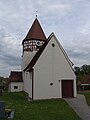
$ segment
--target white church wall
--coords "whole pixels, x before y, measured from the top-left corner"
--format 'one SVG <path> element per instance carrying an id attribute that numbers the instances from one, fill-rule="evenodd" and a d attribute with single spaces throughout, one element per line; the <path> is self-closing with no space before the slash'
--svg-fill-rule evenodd
<path id="1" fill-rule="evenodd" d="M 27 92 L 28 92 L 27 83 L 26 72 L 23 71 L 23 77 L 24 87 L 24 91 Z"/>
<path id="2" fill-rule="evenodd" d="M 24 84 L 24 91 L 28 93 L 29 97 L 32 98 L 32 72 L 23 72 Z"/>
<path id="3" fill-rule="evenodd" d="M 29 51 L 24 51 L 24 53 L 22 57 L 22 70 L 24 70 L 28 65 L 36 53 L 36 51 L 30 52 L 31 51 L 27 52 Z"/>
<path id="4" fill-rule="evenodd" d="M 62 93 L 61 86 L 61 80 L 63 79 L 67 80 L 72 79 L 74 80 L 74 97 L 76 97 L 76 77 L 70 65 L 66 59 L 60 48 L 60 47 L 54 37 L 52 37 L 45 49 L 38 60 L 34 67 L 34 99 L 40 99 L 57 98 L 61 98 L 62 96 L 61 91 Z M 51 85 L 50 87 L 50 83 L 53 83 L 52 87 Z M 55 45 L 53 48 L 52 44 L 56 44 Z"/>
<path id="5" fill-rule="evenodd" d="M 73 89 L 74 93 L 74 97 L 77 97 L 77 89 L 76 82 L 76 78 L 75 78 L 73 83 L 74 89 L 73 87 L 74 91 Z"/>
<path id="6" fill-rule="evenodd" d="M 32 72 L 28 72 L 27 78 L 28 82 L 28 93 L 30 98 L 32 98 Z"/>

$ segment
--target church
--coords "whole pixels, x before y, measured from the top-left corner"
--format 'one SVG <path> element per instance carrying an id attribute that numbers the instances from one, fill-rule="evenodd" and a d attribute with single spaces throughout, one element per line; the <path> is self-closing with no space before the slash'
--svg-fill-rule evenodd
<path id="1" fill-rule="evenodd" d="M 21 79 L 23 80 L 20 80 L 20 77 L 16 82 L 14 78 L 14 82 L 11 78 L 10 81 L 9 86 L 9 91 L 13 92 L 12 91 L 12 85 L 13 83 L 13 91 L 26 91 L 24 92 L 28 93 L 28 97 L 33 100 L 45 99 L 60 98 L 68 98 L 75 97 L 77 96 L 76 83 L 76 77 L 74 72 L 72 68 L 73 64 L 70 60 L 65 51 L 61 45 L 57 38 L 53 32 L 47 38 L 42 28 L 38 19 L 36 18 L 33 23 L 29 31 L 26 36 L 22 42 L 23 49 L 22 54 L 22 66 L 21 64 L 22 70 L 22 75 Z M 23 89 L 19 89 L 20 81 L 22 86 L 21 88 Z M 14 90 L 14 87 L 15 88 L 17 89 Z M 13 78 L 12 76 L 10 77 Z"/>

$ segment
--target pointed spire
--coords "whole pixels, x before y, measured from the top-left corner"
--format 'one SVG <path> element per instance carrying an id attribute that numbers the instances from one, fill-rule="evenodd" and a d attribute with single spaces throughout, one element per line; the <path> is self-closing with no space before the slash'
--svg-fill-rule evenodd
<path id="1" fill-rule="evenodd" d="M 37 18 L 36 18 L 31 27 L 23 42 L 27 40 L 33 39 L 40 40 L 46 40 L 46 37 L 40 24 Z"/>

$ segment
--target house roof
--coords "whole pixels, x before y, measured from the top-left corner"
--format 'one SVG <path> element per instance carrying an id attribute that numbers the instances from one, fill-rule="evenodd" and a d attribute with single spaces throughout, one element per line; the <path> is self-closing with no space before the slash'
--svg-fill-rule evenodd
<path id="1" fill-rule="evenodd" d="M 87 75 L 83 82 L 80 84 L 90 84 L 90 75 Z"/>
<path id="2" fill-rule="evenodd" d="M 70 65 L 71 67 L 73 64 L 70 60 L 63 48 L 58 41 L 54 34 L 55 33 L 51 33 L 47 40 L 45 42 L 35 55 L 28 65 L 24 70 L 25 71 L 30 71 L 35 64 L 42 53 L 49 42 L 53 36 L 54 36 L 59 46 L 65 57 Z"/>
<path id="3" fill-rule="evenodd" d="M 46 37 L 40 24 L 37 18 L 36 18 L 31 27 L 25 38 L 22 43 L 23 45 L 23 42 L 31 39 L 35 39 L 42 40 L 46 40 Z"/>
<path id="4" fill-rule="evenodd" d="M 22 72 L 18 71 L 11 71 L 9 78 L 11 80 L 8 82 L 23 82 L 22 76 Z"/>

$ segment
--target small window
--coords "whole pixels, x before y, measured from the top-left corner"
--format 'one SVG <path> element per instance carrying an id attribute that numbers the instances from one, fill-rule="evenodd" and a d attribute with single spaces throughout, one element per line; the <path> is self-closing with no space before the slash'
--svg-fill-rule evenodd
<path id="1" fill-rule="evenodd" d="M 18 86 L 14 86 L 14 89 L 18 89 Z"/>
<path id="2" fill-rule="evenodd" d="M 56 44 L 52 43 L 52 47 L 55 47 L 55 45 Z"/>
<path id="3" fill-rule="evenodd" d="M 53 83 L 50 83 L 50 86 L 53 86 Z"/>

